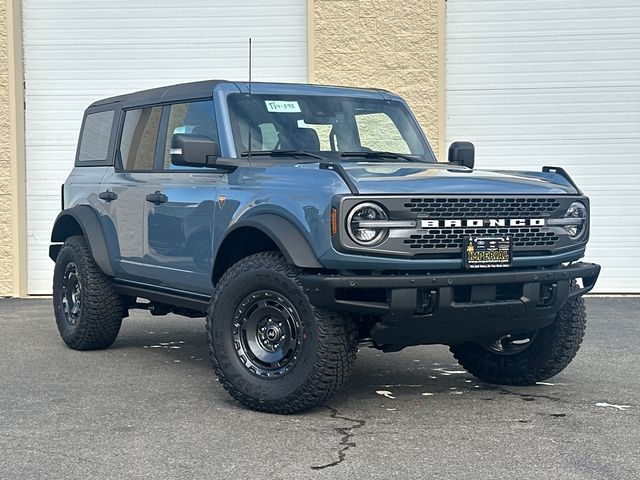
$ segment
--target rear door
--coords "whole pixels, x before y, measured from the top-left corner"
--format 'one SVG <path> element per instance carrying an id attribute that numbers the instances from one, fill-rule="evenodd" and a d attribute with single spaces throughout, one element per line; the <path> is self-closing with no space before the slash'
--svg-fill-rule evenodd
<path id="1" fill-rule="evenodd" d="M 153 284 L 194 293 L 210 294 L 213 288 L 211 282 L 212 266 L 213 229 L 217 200 L 217 186 L 221 180 L 223 173 L 213 168 L 176 166 L 171 163 L 170 148 L 173 134 L 192 134 L 206 136 L 218 143 L 218 136 L 213 101 L 208 99 L 177 103 L 165 106 L 158 146 L 159 150 L 157 170 L 153 175 L 153 191 L 158 193 L 160 202 L 144 202 L 144 227 L 143 260 L 145 264 L 149 281 Z"/>
<path id="2" fill-rule="evenodd" d="M 143 263 L 143 215 L 146 196 L 153 192 L 153 183 L 155 179 L 156 146 L 162 113 L 162 106 L 150 106 L 141 108 L 132 108 L 124 112 L 121 134 L 116 144 L 116 166 L 107 173 L 103 179 L 101 189 L 102 213 L 111 219 L 117 239 L 114 250 L 119 252 L 115 261 L 117 275 L 122 278 L 146 283 L 148 276 L 147 266 Z"/>

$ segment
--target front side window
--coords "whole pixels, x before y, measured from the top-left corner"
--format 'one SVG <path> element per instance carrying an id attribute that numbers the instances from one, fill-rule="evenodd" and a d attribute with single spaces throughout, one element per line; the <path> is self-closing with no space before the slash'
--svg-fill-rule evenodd
<path id="1" fill-rule="evenodd" d="M 114 110 L 108 111 L 94 113 L 87 115 L 82 130 L 82 134 L 79 147 L 78 162 L 107 162 L 108 151 L 114 115 Z"/>
<path id="2" fill-rule="evenodd" d="M 162 107 L 158 106 L 154 107 L 148 107 L 126 111 L 124 124 L 120 144 L 119 151 L 123 169 L 129 171 L 150 171 L 154 169 L 155 153 L 156 144 L 162 111 Z"/>
<path id="3" fill-rule="evenodd" d="M 434 162 L 435 158 L 425 138 L 407 108 L 402 102 L 385 100 L 381 98 L 311 95 L 232 94 L 227 98 L 236 151 L 239 156 L 252 152 L 302 151 L 333 160 L 350 161 L 350 157 L 361 157 L 365 154 L 389 152 L 403 155 L 407 161 L 412 160 Z"/>
<path id="4" fill-rule="evenodd" d="M 177 168 L 181 169 L 196 168 L 200 167 L 193 167 L 177 166 L 172 164 L 170 153 L 172 141 L 172 136 L 176 134 L 188 134 L 204 136 L 218 143 L 218 135 L 214 110 L 214 105 L 212 100 L 185 103 L 173 104 L 170 108 L 166 139 L 164 147 L 164 153 L 163 168 L 168 169 Z"/>

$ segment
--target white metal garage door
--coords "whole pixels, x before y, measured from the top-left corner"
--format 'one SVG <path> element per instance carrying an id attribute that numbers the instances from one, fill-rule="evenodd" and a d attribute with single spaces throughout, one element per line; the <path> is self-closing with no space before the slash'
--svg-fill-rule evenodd
<path id="1" fill-rule="evenodd" d="M 232 2 L 219 0 L 108 0 L 23 0 L 24 71 L 26 86 L 27 223 L 28 275 L 28 292 L 33 294 L 50 292 L 53 263 L 47 257 L 51 226 L 60 208 L 59 189 L 72 167 L 78 132 L 84 108 L 93 101 L 104 97 L 162 85 L 203 79 L 220 78 L 243 80 L 247 78 L 247 38 L 253 37 L 253 78 L 257 81 L 307 82 L 307 23 L 306 0 L 236 0 Z"/>
<path id="2" fill-rule="evenodd" d="M 566 168 L 592 201 L 592 233 L 586 259 L 602 263 L 603 271 L 597 289 L 601 292 L 640 292 L 640 49 L 640 2 L 633 0 L 604 1 L 600 0 L 448 0 L 447 4 L 446 45 L 446 140 L 467 139 L 476 144 L 476 164 L 481 168 L 538 168 L 550 164 Z"/>

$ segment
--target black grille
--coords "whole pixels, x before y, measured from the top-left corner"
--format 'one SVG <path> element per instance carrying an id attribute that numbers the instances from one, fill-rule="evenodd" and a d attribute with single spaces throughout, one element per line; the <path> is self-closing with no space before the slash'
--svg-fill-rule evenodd
<path id="1" fill-rule="evenodd" d="M 402 241 L 412 249 L 462 249 L 463 237 L 469 235 L 510 235 L 513 239 L 513 245 L 516 247 L 552 247 L 559 240 L 558 236 L 544 227 L 508 227 L 504 228 L 449 228 L 427 229 L 422 234 L 414 234 Z"/>
<path id="2" fill-rule="evenodd" d="M 404 207 L 421 218 L 510 218 L 514 217 L 521 218 L 543 218 L 552 216 L 560 208 L 560 203 L 555 198 L 514 198 L 504 197 L 488 198 L 484 197 L 480 198 L 469 197 L 467 198 L 411 198 L 409 202 L 404 203 Z"/>

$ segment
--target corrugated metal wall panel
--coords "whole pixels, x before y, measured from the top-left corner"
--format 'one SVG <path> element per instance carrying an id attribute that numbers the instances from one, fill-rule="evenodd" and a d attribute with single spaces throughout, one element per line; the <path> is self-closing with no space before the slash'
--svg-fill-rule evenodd
<path id="1" fill-rule="evenodd" d="M 603 271 L 597 288 L 599 292 L 640 292 L 640 250 L 636 246 L 640 233 L 640 61 L 640 4 L 635 0 L 621 0 L 614 2 L 588 0 L 538 1 L 506 0 L 448 0 L 447 5 L 446 38 L 446 142 L 464 139 L 475 142 L 478 168 L 539 169 L 545 164 L 565 167 L 592 201 L 592 235 L 586 259 L 602 263 Z"/>
<path id="2" fill-rule="evenodd" d="M 26 117 L 28 292 L 33 294 L 50 292 L 53 263 L 46 257 L 51 227 L 59 208 L 59 189 L 71 169 L 83 110 L 93 101 L 109 96 L 162 85 L 213 78 L 247 79 L 247 38 L 253 37 L 253 78 L 257 81 L 307 82 L 307 0 L 237 0 L 233 2 L 217 0 L 193 0 L 178 2 L 166 0 L 111 1 L 83 0 L 23 0 L 23 23 Z"/>

